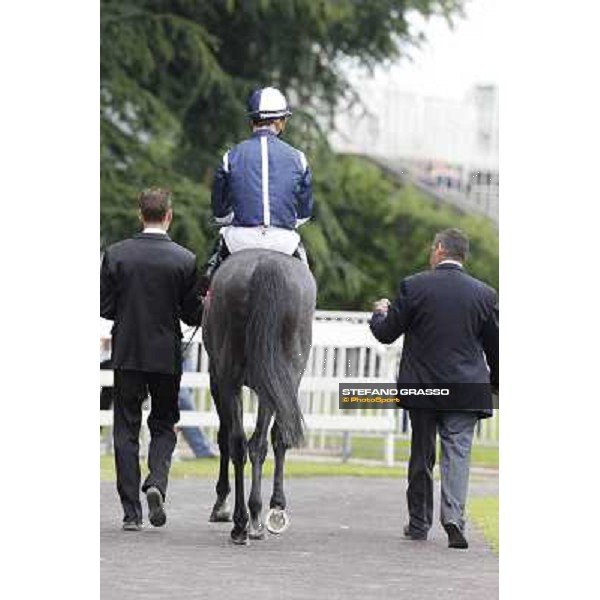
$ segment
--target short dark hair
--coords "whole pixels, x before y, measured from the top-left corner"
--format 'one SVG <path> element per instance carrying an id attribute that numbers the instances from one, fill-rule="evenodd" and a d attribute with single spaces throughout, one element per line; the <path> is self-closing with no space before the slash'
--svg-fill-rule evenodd
<path id="1" fill-rule="evenodd" d="M 163 221 L 168 211 L 171 207 L 171 193 L 169 190 L 160 188 L 150 188 L 141 192 L 138 201 L 143 220 L 152 223 L 157 223 Z"/>
<path id="2" fill-rule="evenodd" d="M 434 247 L 441 245 L 447 257 L 453 259 L 463 262 L 466 260 L 469 252 L 469 241 L 467 235 L 459 229 L 455 228 L 449 228 L 437 233 L 434 238 Z"/>

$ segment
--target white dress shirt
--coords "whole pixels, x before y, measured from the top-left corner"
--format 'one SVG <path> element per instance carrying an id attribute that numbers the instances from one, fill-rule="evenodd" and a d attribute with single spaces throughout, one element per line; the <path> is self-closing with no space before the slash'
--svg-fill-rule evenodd
<path id="1" fill-rule="evenodd" d="M 460 261 L 449 259 L 445 259 L 437 264 L 436 266 L 438 266 L 444 264 L 452 264 L 457 265 L 461 267 L 463 267 L 463 265 Z"/>
<path id="2" fill-rule="evenodd" d="M 143 233 L 161 234 L 166 235 L 167 233 L 165 230 L 159 227 L 148 227 L 144 228 Z"/>

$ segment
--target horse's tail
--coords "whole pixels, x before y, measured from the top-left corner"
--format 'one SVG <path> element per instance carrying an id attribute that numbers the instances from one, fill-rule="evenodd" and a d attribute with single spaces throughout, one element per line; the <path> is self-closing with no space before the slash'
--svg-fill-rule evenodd
<path id="1" fill-rule="evenodd" d="M 290 308 L 296 304 L 286 277 L 286 272 L 281 264 L 273 260 L 262 260 L 257 265 L 250 280 L 249 303 L 249 316 L 246 331 L 246 371 L 247 383 L 258 393 L 260 400 L 265 400 L 273 410 L 285 444 L 289 447 L 298 446 L 303 441 L 303 419 L 298 403 L 297 386 L 292 375 L 292 357 L 287 356 L 284 335 L 293 335 L 294 331 L 286 331 L 294 320 L 289 314 Z"/>

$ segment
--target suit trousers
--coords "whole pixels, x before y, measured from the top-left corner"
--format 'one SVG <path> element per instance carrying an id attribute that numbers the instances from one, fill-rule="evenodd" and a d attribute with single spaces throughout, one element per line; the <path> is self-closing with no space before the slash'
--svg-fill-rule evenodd
<path id="1" fill-rule="evenodd" d="M 117 489 L 124 511 L 124 521 L 142 522 L 142 510 L 140 500 L 140 488 L 139 437 L 142 415 L 142 403 L 150 393 L 151 409 L 147 422 L 150 433 L 148 460 L 149 473 L 142 487 L 142 491 L 146 491 L 149 487 L 157 487 L 165 499 L 172 455 L 177 440 L 174 426 L 179 420 L 178 396 L 181 378 L 180 374 L 175 375 L 114 369 L 114 421 L 113 430 L 117 485 Z"/>
<path id="2" fill-rule="evenodd" d="M 432 526 L 433 518 L 433 470 L 436 458 L 436 433 L 440 438 L 440 460 L 441 494 L 440 519 L 442 524 L 455 523 L 462 532 L 465 523 L 464 512 L 468 488 L 471 449 L 474 429 L 478 419 L 477 413 L 466 411 L 439 411 L 427 409 L 409 409 L 411 425 L 411 450 L 409 464 L 407 497 L 410 529 L 416 533 L 427 533 Z"/>

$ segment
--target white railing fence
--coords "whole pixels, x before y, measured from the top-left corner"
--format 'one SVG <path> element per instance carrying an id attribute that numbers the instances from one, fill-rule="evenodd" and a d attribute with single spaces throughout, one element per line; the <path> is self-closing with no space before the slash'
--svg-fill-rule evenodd
<path id="1" fill-rule="evenodd" d="M 347 458 L 350 454 L 352 436 L 373 436 L 383 440 L 383 459 L 388 466 L 394 463 L 394 442 L 396 438 L 409 437 L 409 425 L 403 411 L 390 409 L 340 409 L 338 403 L 338 384 L 346 381 L 378 383 L 395 381 L 402 345 L 402 339 L 390 346 L 385 346 L 376 341 L 370 333 L 367 323 L 371 313 L 326 311 L 316 311 L 311 352 L 300 388 L 299 398 L 307 429 L 307 442 L 305 452 L 331 452 L 333 448 Z M 198 371 L 183 373 L 181 386 L 193 388 L 197 411 L 181 411 L 180 426 L 197 426 L 207 429 L 213 441 L 219 421 L 210 396 L 208 369 L 209 358 L 201 342 L 201 334 L 199 330 L 190 346 L 192 364 L 198 365 Z M 477 432 L 477 442 L 496 444 L 498 439 L 498 414 L 482 423 Z M 244 425 L 250 430 L 254 428 L 256 413 L 256 397 L 244 387 Z M 106 353 L 109 343 L 110 322 L 103 321 L 101 325 L 101 345 Z M 100 370 L 100 386 L 111 386 L 113 382 L 113 371 Z M 100 411 L 100 425 L 112 425 L 112 410 Z"/>

